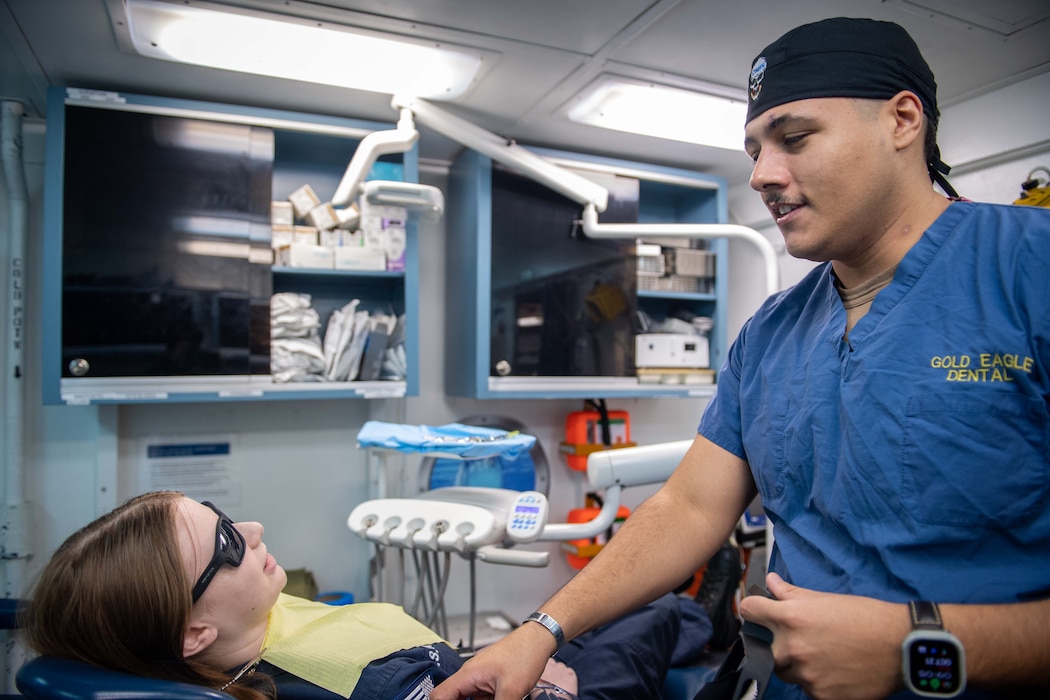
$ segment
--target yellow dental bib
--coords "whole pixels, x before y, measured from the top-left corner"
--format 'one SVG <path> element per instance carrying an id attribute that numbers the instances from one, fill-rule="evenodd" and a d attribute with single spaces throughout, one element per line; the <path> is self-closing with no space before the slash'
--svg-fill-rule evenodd
<path id="1" fill-rule="evenodd" d="M 333 606 L 300 598 L 282 593 L 271 611 L 263 646 L 262 659 L 284 670 L 345 698 L 349 698 L 366 666 L 372 661 L 383 658 L 396 651 L 444 641 L 432 631 L 405 613 L 400 606 L 383 603 L 364 603 L 341 606 Z"/>

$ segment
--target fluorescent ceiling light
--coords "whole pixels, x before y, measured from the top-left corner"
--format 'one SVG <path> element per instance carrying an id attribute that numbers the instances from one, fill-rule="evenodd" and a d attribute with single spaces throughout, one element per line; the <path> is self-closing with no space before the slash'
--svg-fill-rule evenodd
<path id="1" fill-rule="evenodd" d="M 607 78 L 591 85 L 580 95 L 569 111 L 569 118 L 576 122 L 609 129 L 734 150 L 742 150 L 743 145 L 746 104 L 743 100 L 620 78 Z"/>
<path id="2" fill-rule="evenodd" d="M 481 66 L 482 56 L 465 50 L 341 26 L 197 2 L 174 4 L 157 0 L 125 0 L 129 33 L 136 52 L 144 56 L 228 70 L 390 94 L 404 94 L 433 99 L 454 99 L 467 90 Z"/>

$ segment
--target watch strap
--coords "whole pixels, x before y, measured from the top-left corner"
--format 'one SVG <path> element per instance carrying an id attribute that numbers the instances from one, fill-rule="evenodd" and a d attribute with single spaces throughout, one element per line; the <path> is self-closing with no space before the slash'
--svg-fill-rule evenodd
<path id="1" fill-rule="evenodd" d="M 909 610 L 913 629 L 931 629 L 944 630 L 943 621 L 937 603 L 928 601 L 909 601 Z"/>
<path id="2" fill-rule="evenodd" d="M 534 612 L 526 618 L 525 622 L 536 622 L 547 628 L 555 638 L 556 644 L 556 648 L 559 649 L 565 644 L 565 635 L 559 623 L 551 616 L 541 612 Z"/>

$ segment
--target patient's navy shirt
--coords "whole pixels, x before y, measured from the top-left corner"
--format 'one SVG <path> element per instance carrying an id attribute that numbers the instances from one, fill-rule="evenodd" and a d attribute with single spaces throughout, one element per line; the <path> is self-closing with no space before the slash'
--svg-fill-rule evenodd
<path id="1" fill-rule="evenodd" d="M 447 644 L 439 643 L 395 652 L 382 659 L 374 661 L 365 668 L 349 700 L 422 700 L 428 697 L 431 690 L 461 667 L 464 660 Z M 338 700 L 340 696 L 263 661 L 257 671 L 271 676 L 276 684 L 278 699 L 283 700 Z"/>
<path id="2" fill-rule="evenodd" d="M 706 646 L 711 636 L 712 624 L 703 607 L 693 599 L 667 594 L 649 604 L 572 640 L 554 657 L 574 669 L 580 685 L 580 700 L 659 700 L 666 671 L 672 666 L 690 666 L 703 661 Z M 363 670 L 349 700 L 425 700 L 433 688 L 457 671 L 464 662 L 456 651 L 445 643 L 435 643 L 408 648 L 370 662 Z M 339 700 L 341 696 L 262 660 L 256 670 L 273 678 L 279 700 Z"/>

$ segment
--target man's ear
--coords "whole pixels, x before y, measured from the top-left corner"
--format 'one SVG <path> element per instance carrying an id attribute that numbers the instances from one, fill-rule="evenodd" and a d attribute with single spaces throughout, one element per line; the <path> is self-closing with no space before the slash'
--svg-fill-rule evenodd
<path id="1" fill-rule="evenodd" d="M 188 658 L 198 654 L 208 648 L 217 638 L 217 630 L 213 625 L 198 621 L 192 621 L 186 625 L 183 637 L 183 657 Z"/>
<path id="2" fill-rule="evenodd" d="M 906 149 L 918 140 L 920 149 L 923 148 L 924 114 L 921 101 L 916 94 L 907 90 L 898 93 L 888 101 L 887 106 L 890 115 L 893 120 L 893 137 L 895 148 L 899 151 Z"/>

